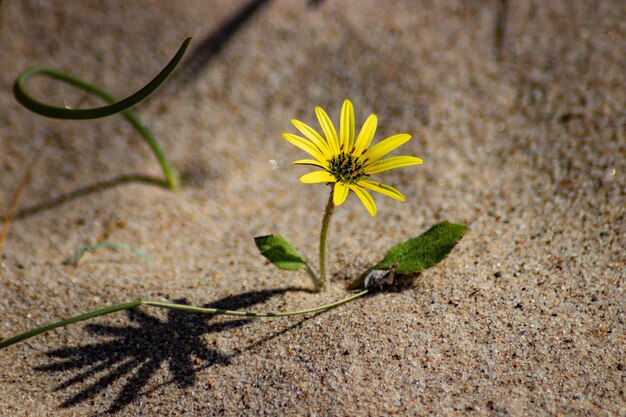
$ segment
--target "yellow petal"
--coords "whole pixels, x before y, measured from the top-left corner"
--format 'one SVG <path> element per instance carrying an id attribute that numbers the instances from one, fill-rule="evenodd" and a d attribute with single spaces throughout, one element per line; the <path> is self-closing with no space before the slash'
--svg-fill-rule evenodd
<path id="1" fill-rule="evenodd" d="M 337 182 L 334 186 L 334 191 L 333 202 L 335 206 L 337 206 L 341 205 L 345 201 L 349 191 L 349 187 L 343 183 L 339 182 Z"/>
<path id="2" fill-rule="evenodd" d="M 289 133 L 285 133 L 281 136 L 290 143 L 308 153 L 315 158 L 322 164 L 328 160 L 325 157 L 314 144 L 307 140 L 298 136 Z"/>
<path id="3" fill-rule="evenodd" d="M 376 206 L 374 201 L 370 194 L 365 190 L 361 187 L 357 185 L 349 185 L 349 187 L 359 198 L 365 206 L 371 216 L 375 216 L 377 211 L 376 210 Z"/>
<path id="4" fill-rule="evenodd" d="M 421 164 L 423 163 L 422 159 L 416 157 L 410 156 L 396 156 L 377 161 L 370 165 L 365 168 L 365 173 L 369 175 L 397 168 L 408 166 Z"/>
<path id="5" fill-rule="evenodd" d="M 390 137 L 378 143 L 366 151 L 361 159 L 363 160 L 367 159 L 370 164 L 376 161 L 388 153 L 392 151 L 397 148 L 411 139 L 411 136 L 407 134 L 399 134 Z"/>
<path id="6" fill-rule="evenodd" d="M 331 183 L 336 181 L 333 175 L 325 171 L 315 171 L 304 175 L 300 178 L 300 182 L 309 184 L 318 183 L 324 183 L 331 182 Z"/>
<path id="7" fill-rule="evenodd" d="M 353 107 L 350 100 L 346 99 L 342 106 L 340 120 L 340 146 L 343 146 L 343 150 L 347 152 L 351 152 L 354 142 L 355 120 Z"/>
<path id="8" fill-rule="evenodd" d="M 316 107 L 315 111 L 321 127 L 326 137 L 328 143 L 331 150 L 335 155 L 339 153 L 339 140 L 334 126 L 327 113 L 320 107 Z"/>
<path id="9" fill-rule="evenodd" d="M 292 164 L 297 165 L 309 165 L 316 166 L 325 169 L 328 167 L 319 162 L 319 161 L 311 159 L 301 159 L 303 160 L 298 160 L 293 162 Z"/>
<path id="10" fill-rule="evenodd" d="M 385 195 L 400 201 L 404 202 L 405 200 L 404 196 L 396 189 L 388 185 L 367 180 L 358 181 L 358 185 L 371 190 Z"/>
<path id="11" fill-rule="evenodd" d="M 293 119 L 291 121 L 294 126 L 308 139 L 322 152 L 327 159 L 331 159 L 333 155 L 331 152 L 327 142 L 316 131 L 306 124 L 300 121 Z"/>
<path id="12" fill-rule="evenodd" d="M 376 115 L 372 114 L 367 119 L 363 126 L 355 143 L 355 148 L 354 155 L 358 157 L 362 152 L 364 150 L 368 148 L 374 136 L 376 130 L 377 124 L 377 119 Z"/>

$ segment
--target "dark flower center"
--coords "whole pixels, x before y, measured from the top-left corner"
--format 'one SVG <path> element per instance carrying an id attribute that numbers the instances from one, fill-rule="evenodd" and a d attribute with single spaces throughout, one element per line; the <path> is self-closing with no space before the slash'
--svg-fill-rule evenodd
<path id="1" fill-rule="evenodd" d="M 353 184 L 369 176 L 365 172 L 365 165 L 356 157 L 355 157 L 350 153 L 343 151 L 336 155 L 329 161 L 329 167 L 328 171 L 336 178 L 337 182 L 340 182 L 348 184 Z"/>

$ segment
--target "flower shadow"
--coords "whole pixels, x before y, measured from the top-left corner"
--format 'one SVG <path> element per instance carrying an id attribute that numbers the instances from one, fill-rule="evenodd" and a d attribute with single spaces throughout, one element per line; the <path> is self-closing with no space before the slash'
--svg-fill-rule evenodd
<path id="1" fill-rule="evenodd" d="M 77 347 L 67 347 L 46 352 L 47 357 L 55 359 L 53 363 L 35 367 L 36 371 L 52 373 L 74 371 L 78 373 L 55 387 L 56 392 L 78 385 L 82 385 L 80 391 L 61 403 L 61 408 L 68 408 L 89 400 L 108 389 L 119 381 L 126 379 L 125 383 L 103 415 L 113 414 L 122 410 L 139 396 L 155 374 L 166 364 L 171 374 L 170 382 L 181 388 L 194 386 L 197 372 L 217 364 L 227 364 L 235 355 L 226 355 L 207 345 L 204 336 L 241 327 L 249 323 L 249 318 L 210 323 L 215 316 L 210 315 L 169 310 L 165 322 L 137 308 L 126 312 L 132 324 L 127 326 L 88 324 L 85 329 L 92 334 L 108 338 L 104 341 Z M 256 291 L 228 297 L 206 305 L 207 308 L 244 309 L 289 291 L 307 291 L 300 288 L 290 288 Z M 184 298 L 174 303 L 187 304 Z"/>

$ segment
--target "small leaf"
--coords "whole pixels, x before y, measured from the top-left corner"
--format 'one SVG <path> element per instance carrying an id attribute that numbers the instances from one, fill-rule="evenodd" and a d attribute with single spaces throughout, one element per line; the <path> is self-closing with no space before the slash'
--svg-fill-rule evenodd
<path id="1" fill-rule="evenodd" d="M 395 270 L 395 274 L 402 275 L 407 275 L 423 271 L 435 265 L 445 258 L 464 235 L 467 226 L 444 221 L 435 225 L 424 233 L 392 247 L 380 262 L 366 271 L 349 285 L 349 289 L 363 288 L 366 278 L 374 271 Z"/>
<path id="2" fill-rule="evenodd" d="M 284 270 L 297 270 L 306 267 L 306 263 L 292 246 L 280 235 L 267 235 L 267 236 L 254 237 L 256 245 L 264 257 L 268 259 L 271 263 Z"/>

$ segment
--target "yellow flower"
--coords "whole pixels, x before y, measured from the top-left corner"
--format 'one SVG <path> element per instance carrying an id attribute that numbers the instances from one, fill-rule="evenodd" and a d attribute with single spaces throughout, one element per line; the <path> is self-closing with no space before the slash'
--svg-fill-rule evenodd
<path id="1" fill-rule="evenodd" d="M 350 190 L 356 194 L 372 216 L 376 216 L 376 206 L 372 197 L 367 190 L 375 191 L 400 201 L 405 201 L 404 196 L 396 189 L 388 185 L 368 180 L 370 175 L 397 168 L 413 165 L 422 164 L 422 159 L 411 156 L 395 156 L 384 159 L 381 158 L 398 147 L 410 140 L 411 136 L 407 134 L 396 134 L 370 147 L 377 125 L 377 117 L 373 114 L 368 117 L 355 140 L 355 119 L 352 103 L 346 99 L 343 104 L 340 117 L 340 131 L 338 135 L 327 113 L 321 107 L 316 107 L 316 115 L 326 138 L 301 121 L 291 119 L 292 123 L 306 138 L 288 133 L 282 135 L 284 139 L 311 155 L 315 159 L 302 159 L 292 163 L 300 165 L 312 165 L 323 169 L 303 175 L 299 180 L 303 183 L 334 183 L 333 203 L 337 206 L 345 201 Z"/>

